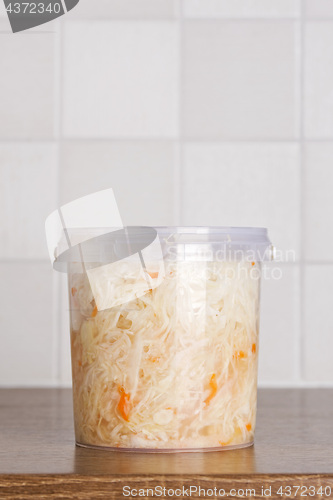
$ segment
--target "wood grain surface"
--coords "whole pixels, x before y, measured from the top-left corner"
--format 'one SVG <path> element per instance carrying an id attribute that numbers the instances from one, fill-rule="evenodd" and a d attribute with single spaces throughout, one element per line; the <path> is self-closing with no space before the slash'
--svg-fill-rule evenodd
<path id="1" fill-rule="evenodd" d="M 132 498 L 132 496 L 123 496 L 123 486 L 128 485 L 135 489 L 162 486 L 175 489 L 191 485 L 204 488 L 230 489 L 234 486 L 256 489 L 256 498 L 268 498 L 261 494 L 261 487 L 272 488 L 270 498 L 287 498 L 276 493 L 278 486 L 331 486 L 333 495 L 333 389 L 267 389 L 259 391 L 257 428 L 254 447 L 236 450 L 205 453 L 186 453 L 164 454 L 117 452 L 76 447 L 74 440 L 71 391 L 67 389 L 0 389 L 0 498 L 26 499 L 31 498 Z M 191 498 L 199 498 L 194 491 Z M 313 498 L 327 498 L 316 494 Z M 298 495 L 291 498 L 301 498 L 299 490 Z M 245 498 L 237 495 L 233 498 Z"/>
<path id="2" fill-rule="evenodd" d="M 290 497 L 295 498 L 319 498 L 323 499 L 332 498 L 333 492 L 333 475 L 238 475 L 217 476 L 213 475 L 177 476 L 161 476 L 157 478 L 151 475 L 129 476 L 98 476 L 64 475 L 49 476 L 35 475 L 30 476 L 14 475 L 0 476 L 0 498 L 20 500 L 30 499 L 105 499 L 136 498 L 140 496 L 146 498 L 153 498 L 152 491 L 166 493 L 158 498 L 190 498 L 194 499 L 211 498 L 263 498 L 278 499 Z M 329 487 L 330 496 L 317 494 L 321 487 L 323 492 Z M 183 495 L 172 495 L 178 489 Z M 134 496 L 123 494 L 132 492 L 136 494 Z M 146 495 L 140 495 L 140 491 L 146 493 Z M 315 490 L 315 495 L 308 495 Z"/>

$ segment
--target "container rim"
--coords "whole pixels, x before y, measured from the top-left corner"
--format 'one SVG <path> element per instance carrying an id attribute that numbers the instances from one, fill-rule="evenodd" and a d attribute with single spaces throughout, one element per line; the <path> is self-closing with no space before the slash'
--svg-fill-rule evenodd
<path id="1" fill-rule="evenodd" d="M 68 262 L 81 262 L 84 257 L 86 263 L 111 262 L 122 259 L 144 250 L 151 245 L 154 247 L 154 242 L 157 237 L 161 245 L 160 251 L 167 254 L 174 245 L 177 250 L 178 259 L 181 255 L 188 258 L 197 256 L 203 258 L 201 254 L 205 250 L 210 252 L 223 251 L 227 253 L 231 252 L 252 250 L 259 260 L 266 260 L 264 252 L 271 247 L 266 228 L 255 227 L 213 226 L 129 226 L 112 232 L 112 228 L 104 228 L 110 230 L 101 234 L 91 235 L 91 237 L 65 249 L 56 256 L 53 265 L 54 269 L 66 272 Z M 73 228 L 74 232 L 87 232 L 88 228 Z M 98 232 L 98 227 L 93 229 Z"/>
<path id="2" fill-rule="evenodd" d="M 267 228 L 259 227 L 214 226 L 158 226 L 153 228 L 155 229 L 160 238 L 170 243 L 199 244 L 205 243 L 210 244 L 220 244 L 223 242 L 231 246 L 242 244 L 243 245 L 270 245 Z"/>
<path id="3" fill-rule="evenodd" d="M 179 232 L 189 234 L 231 234 L 235 235 L 238 234 L 261 235 L 267 235 L 267 228 L 263 227 L 233 226 L 203 226 L 197 225 L 199 226 L 151 226 L 159 232 Z"/>

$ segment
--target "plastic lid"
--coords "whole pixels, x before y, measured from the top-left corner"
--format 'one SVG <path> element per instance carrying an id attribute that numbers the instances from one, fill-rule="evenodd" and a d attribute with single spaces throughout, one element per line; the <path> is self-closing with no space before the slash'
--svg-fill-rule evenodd
<path id="1" fill-rule="evenodd" d="M 195 227 L 160 227 L 156 228 L 159 235 L 162 240 L 162 245 L 169 258 L 174 255 L 175 260 L 201 260 L 201 261 L 245 259 L 245 260 L 258 261 L 271 260 L 273 257 L 273 248 L 269 239 L 266 228 L 248 227 L 211 227 L 197 226 Z"/>
<path id="2" fill-rule="evenodd" d="M 176 242 L 191 242 L 195 243 L 204 241 L 219 242 L 217 241 L 240 242 L 248 243 L 261 241 L 266 243 L 270 243 L 268 237 L 267 228 L 251 227 L 204 226 L 178 226 L 174 227 L 170 226 L 162 227 L 163 226 L 155 228 L 161 236 L 170 235 Z"/>
<path id="3" fill-rule="evenodd" d="M 62 252 L 56 257 L 53 264 L 55 269 L 62 272 L 67 272 L 67 263 L 83 262 L 89 268 L 103 264 L 119 261 L 144 250 L 152 245 L 158 234 L 160 243 L 160 247 L 155 244 L 155 252 L 151 257 L 154 261 L 158 259 L 171 260 L 225 260 L 229 259 L 268 260 L 272 260 L 272 249 L 266 228 L 228 227 L 165 227 L 129 226 L 121 229 L 113 228 L 67 228 L 67 233 L 71 235 L 71 240 L 82 241 Z M 64 247 L 60 241 L 60 248 Z"/>
<path id="4" fill-rule="evenodd" d="M 131 226 L 120 229 L 112 228 L 74 229 L 67 229 L 67 232 L 72 235 L 73 239 L 79 238 L 82 242 L 68 248 L 55 258 L 53 266 L 58 271 L 67 272 L 67 263 L 84 263 L 84 267 L 92 268 L 94 265 L 107 264 L 125 259 L 136 254 L 142 254 L 143 250 L 148 247 L 153 247 L 157 237 L 157 232 L 154 228 L 141 226 L 135 227 Z M 155 258 L 163 258 L 161 252 L 156 252 Z"/>

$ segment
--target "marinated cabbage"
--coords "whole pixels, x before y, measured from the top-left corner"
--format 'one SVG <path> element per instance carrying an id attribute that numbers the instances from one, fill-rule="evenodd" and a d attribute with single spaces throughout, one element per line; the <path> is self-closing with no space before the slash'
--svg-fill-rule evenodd
<path id="1" fill-rule="evenodd" d="M 260 264 L 243 260 L 226 262 L 165 262 L 165 275 L 160 285 L 132 301 L 103 311 L 97 311 L 86 273 L 69 273 L 69 293 L 71 300 L 71 337 L 74 411 L 76 440 L 78 444 L 126 449 L 179 450 L 222 448 L 252 444 L 255 426 L 256 410 Z M 139 266 L 126 264 L 126 268 L 108 277 L 118 292 L 134 285 L 142 270 Z M 151 278 L 156 279 L 158 272 L 149 272 Z"/>

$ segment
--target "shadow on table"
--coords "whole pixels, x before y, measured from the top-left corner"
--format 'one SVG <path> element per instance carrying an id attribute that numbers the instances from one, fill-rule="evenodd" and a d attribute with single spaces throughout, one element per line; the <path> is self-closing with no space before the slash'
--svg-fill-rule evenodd
<path id="1" fill-rule="evenodd" d="M 112 451 L 83 448 L 76 445 L 74 453 L 74 473 L 79 474 L 175 474 L 249 474 L 255 472 L 256 468 L 255 459 L 255 446 L 241 449 L 217 452 L 169 453 L 137 453 Z"/>

